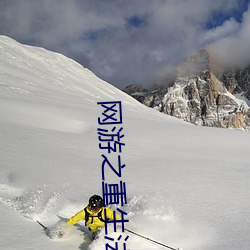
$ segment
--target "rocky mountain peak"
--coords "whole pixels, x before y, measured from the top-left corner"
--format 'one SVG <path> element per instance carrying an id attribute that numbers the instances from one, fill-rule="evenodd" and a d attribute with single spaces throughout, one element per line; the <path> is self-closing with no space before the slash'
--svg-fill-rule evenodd
<path id="1" fill-rule="evenodd" d="M 197 75 L 201 75 L 206 73 L 206 72 L 210 70 L 210 65 L 209 54 L 207 50 L 206 49 L 202 49 L 190 57 L 189 57 L 178 67 L 177 72 L 177 77 L 193 77 Z"/>
<path id="2" fill-rule="evenodd" d="M 149 90 L 139 91 L 128 93 L 139 101 L 148 106 L 156 109 L 168 115 L 171 115 L 197 125 L 216 127 L 243 129 L 250 129 L 250 111 L 249 107 L 245 101 L 237 98 L 232 94 L 236 93 L 249 93 L 244 88 L 249 86 L 250 75 L 248 71 L 244 70 L 239 72 L 229 72 L 221 74 L 215 74 L 211 66 L 210 56 L 208 50 L 203 49 L 189 57 L 178 67 L 176 79 L 173 84 L 159 87 L 155 87 Z"/>

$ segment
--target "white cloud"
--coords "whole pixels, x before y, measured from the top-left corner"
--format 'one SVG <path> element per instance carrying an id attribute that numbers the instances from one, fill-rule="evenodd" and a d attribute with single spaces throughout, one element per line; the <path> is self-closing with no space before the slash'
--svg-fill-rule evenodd
<path id="1" fill-rule="evenodd" d="M 210 45 L 210 49 L 216 57 L 216 59 L 219 63 L 229 67 L 233 66 L 247 66 L 250 62 L 250 58 L 249 54 L 250 48 L 250 9 L 245 12 L 241 23 L 239 23 L 237 28 L 231 33 L 221 39 L 216 40 L 215 42 Z"/>
<path id="2" fill-rule="evenodd" d="M 210 44 L 215 41 L 217 41 L 224 38 L 232 35 L 233 34 L 237 33 L 238 29 L 239 29 L 240 25 L 234 18 L 230 18 L 230 19 L 225 21 L 222 25 L 212 29 L 203 31 L 205 33 L 201 35 L 200 39 L 200 43 L 203 44 Z"/>
<path id="3" fill-rule="evenodd" d="M 119 87 L 123 87 L 131 82 L 140 82 L 146 84 L 150 84 L 155 80 L 155 76 L 163 78 L 165 69 L 174 65 L 187 56 L 206 45 L 212 44 L 220 50 L 223 44 L 231 48 L 240 38 L 242 43 L 249 37 L 249 29 L 246 23 L 248 18 L 246 13 L 242 24 L 237 23 L 235 19 L 231 18 L 215 29 L 208 31 L 204 28 L 216 11 L 220 11 L 229 15 L 239 2 L 235 0 L 199 0 L 153 0 L 115 0 L 87 0 L 83 1 L 77 0 L 57 0 L 35 1 L 30 0 L 16 1 L 2 0 L 0 4 L 0 33 L 8 35 L 20 41 L 34 43 L 52 50 L 58 51 L 76 59 L 88 67 L 98 75 Z M 132 17 L 138 17 L 145 24 L 134 28 L 128 21 Z M 238 34 L 237 39 L 230 34 Z M 243 47 L 247 47 L 246 43 Z"/>

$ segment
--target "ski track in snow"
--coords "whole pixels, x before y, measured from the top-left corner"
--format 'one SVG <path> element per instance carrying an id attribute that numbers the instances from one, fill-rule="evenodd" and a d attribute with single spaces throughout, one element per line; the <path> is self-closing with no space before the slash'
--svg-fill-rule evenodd
<path id="1" fill-rule="evenodd" d="M 18 212 L 26 218 L 35 222 L 37 220 L 44 221 L 50 230 L 50 237 L 57 241 L 63 241 L 70 245 L 79 244 L 79 249 L 85 249 L 98 250 L 104 247 L 105 243 L 104 238 L 104 231 L 101 232 L 99 238 L 93 242 L 90 241 L 87 230 L 83 222 L 78 225 L 67 230 L 62 240 L 56 237 L 57 231 L 63 228 L 65 221 L 58 218 L 57 214 L 62 214 L 69 217 L 82 206 L 81 204 L 64 199 L 63 194 L 57 193 L 51 193 L 46 186 L 38 187 L 28 190 L 23 190 L 13 186 L 9 183 L 0 183 L 0 201 L 9 208 Z M 185 249 L 189 249 L 200 244 L 204 244 L 204 239 L 199 243 L 199 228 L 204 230 L 201 225 L 195 225 L 192 227 L 179 220 L 179 216 L 174 212 L 173 208 L 164 206 L 164 196 L 161 194 L 144 194 L 135 196 L 129 199 L 126 210 L 130 221 L 128 229 L 172 247 L 178 248 L 177 244 L 186 245 Z M 127 249 L 131 243 L 134 249 L 162 249 L 158 245 L 134 235 L 127 233 L 131 238 L 127 243 Z M 117 238 L 122 234 L 118 232 L 114 233 L 109 233 L 109 237 Z M 121 248 L 122 246 L 122 241 L 118 243 Z M 116 206 L 111 207 L 115 210 Z M 161 241 L 165 238 L 166 242 Z"/>

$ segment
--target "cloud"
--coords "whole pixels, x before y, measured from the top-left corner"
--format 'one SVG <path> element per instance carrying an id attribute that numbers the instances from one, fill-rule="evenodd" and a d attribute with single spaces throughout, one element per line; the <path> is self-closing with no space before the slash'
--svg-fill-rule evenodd
<path id="1" fill-rule="evenodd" d="M 214 51 L 220 52 L 223 47 L 235 47 L 238 43 L 243 44 L 245 39 L 249 39 L 248 12 L 245 13 L 243 20 L 239 22 L 237 18 L 233 18 L 233 13 L 241 7 L 238 0 L 199 0 L 182 0 L 178 1 L 172 0 L 115 0 L 83 0 L 74 0 L 70 1 L 64 0 L 51 0 L 37 1 L 29 0 L 15 1 L 1 0 L 0 5 L 0 33 L 10 36 L 21 42 L 37 45 L 52 50 L 60 52 L 78 61 L 102 78 L 121 88 L 131 83 L 142 83 L 147 87 L 155 82 L 166 78 L 166 73 L 183 59 L 199 49 L 212 44 Z M 215 22 L 213 29 L 207 29 L 207 25 L 217 13 L 226 18 L 220 25 Z M 246 41 L 243 48 L 248 48 Z M 237 33 L 237 37 L 232 36 Z"/>
<path id="2" fill-rule="evenodd" d="M 243 14 L 242 22 L 237 24 L 239 26 L 233 30 L 225 36 L 220 39 L 215 40 L 214 42 L 210 44 L 210 50 L 213 54 L 217 63 L 224 65 L 226 67 L 244 67 L 250 64 L 250 55 L 249 57 L 250 45 L 249 41 L 250 39 L 250 9 Z M 226 24 L 219 28 L 221 29 L 227 29 Z"/>
<path id="3" fill-rule="evenodd" d="M 208 30 L 204 31 L 204 32 L 200 39 L 200 43 L 203 44 L 210 44 L 214 42 L 218 41 L 226 37 L 230 36 L 238 31 L 240 27 L 240 25 L 233 17 L 228 20 L 224 21 L 224 23 L 220 26 L 216 26 L 218 27 Z"/>

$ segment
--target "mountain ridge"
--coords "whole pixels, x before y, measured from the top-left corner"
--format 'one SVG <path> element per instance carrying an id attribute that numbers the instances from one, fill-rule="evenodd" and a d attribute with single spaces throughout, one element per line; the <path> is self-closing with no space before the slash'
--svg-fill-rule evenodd
<path id="1" fill-rule="evenodd" d="M 176 77 L 171 85 L 168 84 L 159 86 L 155 86 L 149 90 L 142 90 L 142 86 L 138 85 L 130 85 L 123 90 L 145 105 L 168 115 L 176 117 L 196 125 L 227 128 L 242 129 L 248 130 L 250 126 L 250 111 L 247 98 L 250 97 L 250 66 L 242 70 L 237 69 L 233 71 L 217 72 L 213 67 L 208 49 L 202 49 L 185 60 L 176 70 Z M 242 100 L 243 97 L 246 101 Z"/>

